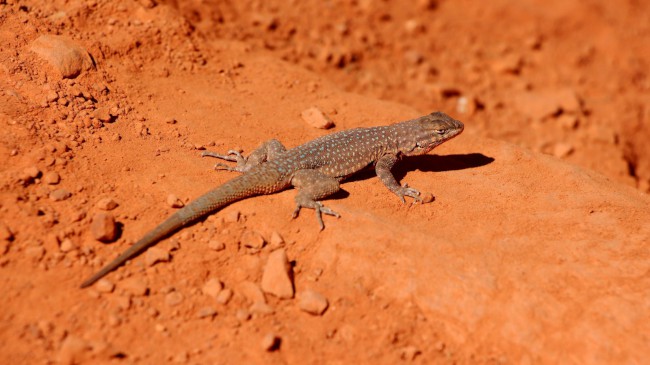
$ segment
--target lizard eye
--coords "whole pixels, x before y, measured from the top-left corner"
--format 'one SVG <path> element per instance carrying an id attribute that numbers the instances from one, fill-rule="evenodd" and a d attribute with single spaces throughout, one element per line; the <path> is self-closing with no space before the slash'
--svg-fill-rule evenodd
<path id="1" fill-rule="evenodd" d="M 433 131 L 437 134 L 442 135 L 446 133 L 446 129 L 436 129 Z"/>

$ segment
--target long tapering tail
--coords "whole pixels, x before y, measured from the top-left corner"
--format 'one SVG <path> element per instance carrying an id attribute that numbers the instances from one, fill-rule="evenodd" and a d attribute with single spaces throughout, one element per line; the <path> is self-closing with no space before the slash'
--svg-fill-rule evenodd
<path id="1" fill-rule="evenodd" d="M 260 171 L 256 173 L 248 173 L 235 178 L 201 196 L 176 212 L 130 247 L 119 256 L 81 284 L 81 288 L 88 287 L 129 260 L 137 256 L 153 245 L 176 232 L 182 228 L 195 223 L 211 214 L 236 201 L 264 193 L 269 193 L 281 190 L 282 186 L 275 187 L 273 183 L 269 184 L 269 176 Z"/>

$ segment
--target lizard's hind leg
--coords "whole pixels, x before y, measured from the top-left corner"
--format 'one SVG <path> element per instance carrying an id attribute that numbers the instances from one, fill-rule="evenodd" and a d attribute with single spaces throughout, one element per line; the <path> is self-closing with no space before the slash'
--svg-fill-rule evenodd
<path id="1" fill-rule="evenodd" d="M 338 213 L 324 206 L 319 200 L 328 196 L 340 190 L 340 186 L 338 180 L 326 175 L 319 171 L 307 169 L 309 170 L 299 170 L 294 175 L 291 182 L 294 187 L 298 189 L 298 193 L 295 198 L 296 208 L 293 214 L 293 218 L 296 218 L 302 208 L 307 208 L 314 209 L 321 230 L 324 229 L 322 214 L 332 215 L 338 218 L 341 216 Z"/>
<path id="2" fill-rule="evenodd" d="M 265 142 L 251 153 L 248 157 L 244 157 L 240 152 L 234 150 L 230 150 L 224 155 L 209 151 L 205 151 L 200 155 L 203 157 L 213 157 L 233 162 L 236 162 L 236 166 L 231 166 L 221 163 L 215 164 L 214 169 L 217 170 L 221 170 L 234 171 L 243 173 L 264 162 L 272 160 L 287 150 L 277 139 L 272 139 Z"/>

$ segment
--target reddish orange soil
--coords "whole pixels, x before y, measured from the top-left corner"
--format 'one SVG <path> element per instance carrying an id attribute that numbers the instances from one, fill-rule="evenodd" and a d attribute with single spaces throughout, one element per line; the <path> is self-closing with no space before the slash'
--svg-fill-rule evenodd
<path id="1" fill-rule="evenodd" d="M 189 363 L 386 364 L 405 363 L 482 364 L 642 364 L 650 355 L 650 105 L 650 5 L 643 1 L 434 0 L 402 1 L 141 1 L 75 0 L 35 1 L 0 0 L 0 293 L 0 364 Z M 345 192 L 325 201 L 343 217 L 326 217 L 322 233 L 310 211 L 292 221 L 294 190 L 242 201 L 175 235 L 90 288 L 81 290 L 78 284 L 174 211 L 167 201 L 171 193 L 186 202 L 232 177 L 232 173 L 212 171 L 214 161 L 200 158 L 201 149 L 224 151 L 236 147 L 249 152 L 266 139 L 277 138 L 290 147 L 331 132 L 313 128 L 301 119 L 301 112 L 315 105 L 335 122 L 335 130 L 392 123 L 440 109 L 466 123 L 465 133 L 427 156 L 405 160 L 396 170 L 400 180 L 436 196 L 434 203 L 405 206 L 368 172 L 343 185 Z M 291 262 L 296 298 L 259 297 L 263 273 L 271 252 L 283 248 Z M 104 244 L 93 238 L 92 218 L 107 209 L 106 197 L 119 205 L 110 211 L 120 229 L 116 241 Z M 325 297 L 329 305 L 322 315 L 305 313 L 301 299 L 311 289 Z M 263 248 L 246 247 L 248 237 L 257 233 L 267 241 Z M 225 289 L 205 286 L 217 277 Z M 164 262 L 151 263 L 158 254 Z"/>

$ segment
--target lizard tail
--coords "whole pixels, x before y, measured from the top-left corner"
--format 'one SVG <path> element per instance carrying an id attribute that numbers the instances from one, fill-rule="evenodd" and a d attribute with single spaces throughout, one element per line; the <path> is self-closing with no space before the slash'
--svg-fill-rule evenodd
<path id="1" fill-rule="evenodd" d="M 201 196 L 176 212 L 152 230 L 108 264 L 81 284 L 81 288 L 88 287 L 129 260 L 137 256 L 153 245 L 184 227 L 195 223 L 211 214 L 236 201 L 257 195 L 270 193 L 281 190 L 282 187 L 275 188 L 260 182 L 268 181 L 262 172 L 255 174 L 248 173 L 235 178 Z"/>

